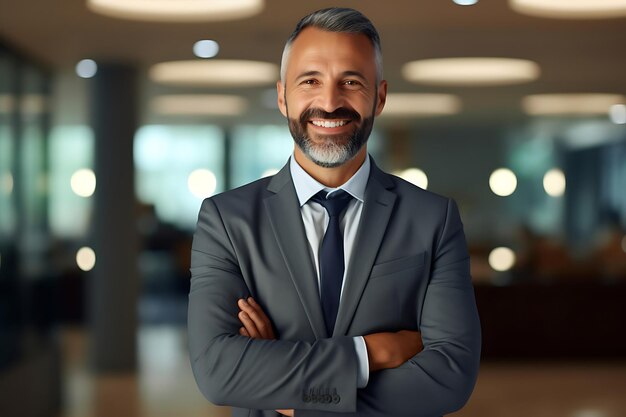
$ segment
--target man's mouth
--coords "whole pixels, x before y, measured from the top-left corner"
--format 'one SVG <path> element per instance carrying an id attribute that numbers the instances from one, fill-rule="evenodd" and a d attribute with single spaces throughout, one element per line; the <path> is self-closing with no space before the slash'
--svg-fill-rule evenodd
<path id="1" fill-rule="evenodd" d="M 330 128 L 334 128 L 341 127 L 351 122 L 349 121 L 351 120 L 321 120 L 318 119 L 314 120 L 310 120 L 310 123 L 314 125 L 319 127 Z"/>

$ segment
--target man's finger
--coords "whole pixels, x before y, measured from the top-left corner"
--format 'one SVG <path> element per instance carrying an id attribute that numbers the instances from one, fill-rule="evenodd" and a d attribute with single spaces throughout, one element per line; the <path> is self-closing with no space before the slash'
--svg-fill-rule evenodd
<path id="1" fill-rule="evenodd" d="M 249 334 L 249 337 L 256 338 L 261 338 L 261 336 L 254 322 L 250 317 L 245 311 L 240 311 L 238 315 L 239 318 L 242 323 Z"/>
<path id="2" fill-rule="evenodd" d="M 262 338 L 269 339 L 273 339 L 274 337 L 272 328 L 271 323 L 268 318 L 258 304 L 253 305 L 244 299 L 240 299 L 238 304 L 242 311 L 246 313 L 253 322 L 257 330 Z"/>
<path id="3" fill-rule="evenodd" d="M 239 332 L 242 336 L 251 337 L 249 333 L 245 328 L 246 327 L 241 327 L 239 330 Z"/>
<path id="4" fill-rule="evenodd" d="M 250 306 L 254 309 L 259 318 L 262 323 L 262 327 L 259 327 L 259 324 L 257 322 L 257 326 L 261 332 L 263 336 L 268 339 L 275 339 L 275 334 L 274 336 L 272 324 L 268 317 L 260 306 L 253 297 L 248 297 L 247 301 Z"/>

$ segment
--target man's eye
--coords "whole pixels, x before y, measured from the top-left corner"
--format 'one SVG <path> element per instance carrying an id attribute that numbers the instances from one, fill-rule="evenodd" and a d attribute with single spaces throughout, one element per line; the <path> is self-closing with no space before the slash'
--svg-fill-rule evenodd
<path id="1" fill-rule="evenodd" d="M 358 81 L 354 80 L 348 80 L 344 81 L 344 84 L 350 86 L 358 86 L 360 83 Z"/>
<path id="2" fill-rule="evenodd" d="M 309 79 L 305 80 L 301 83 L 308 85 L 313 85 L 317 83 L 316 80 L 312 79 Z"/>

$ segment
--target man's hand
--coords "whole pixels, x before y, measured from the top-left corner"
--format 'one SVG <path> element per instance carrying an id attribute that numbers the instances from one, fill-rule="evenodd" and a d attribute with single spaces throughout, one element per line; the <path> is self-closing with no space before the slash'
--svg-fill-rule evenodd
<path id="1" fill-rule="evenodd" d="M 375 371 L 383 369 L 396 368 L 423 350 L 423 345 L 420 332 L 414 331 L 403 330 L 398 332 L 389 332 L 377 333 L 364 336 L 365 344 L 366 344 L 370 371 Z"/>
<path id="2" fill-rule="evenodd" d="M 272 323 L 259 305 L 251 296 L 246 300 L 241 298 L 238 302 L 238 305 L 241 310 L 238 315 L 239 318 L 243 325 L 239 330 L 239 334 L 256 339 L 268 339 L 272 340 L 276 338 L 273 331 Z M 294 409 L 278 409 L 277 412 L 285 416 L 294 417 Z"/>
<path id="3" fill-rule="evenodd" d="M 241 310 L 238 315 L 239 318 L 243 325 L 239 330 L 239 334 L 256 339 L 268 339 L 272 340 L 276 338 L 274 334 L 272 324 L 267 316 L 259 305 L 251 296 L 247 299 L 241 299 L 238 301 L 238 305 Z"/>

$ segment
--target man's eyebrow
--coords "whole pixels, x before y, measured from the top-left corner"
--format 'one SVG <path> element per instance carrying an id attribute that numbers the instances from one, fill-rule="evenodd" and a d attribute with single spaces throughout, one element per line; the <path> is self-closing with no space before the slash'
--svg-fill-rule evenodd
<path id="1" fill-rule="evenodd" d="M 317 76 L 321 75 L 321 73 L 320 71 L 312 70 L 311 71 L 307 71 L 300 74 L 296 77 L 296 79 L 305 78 L 303 77 Z"/>
<path id="2" fill-rule="evenodd" d="M 352 70 L 354 71 L 344 71 L 343 74 L 345 76 L 354 76 L 362 79 L 364 80 L 367 78 L 361 72 Z"/>

